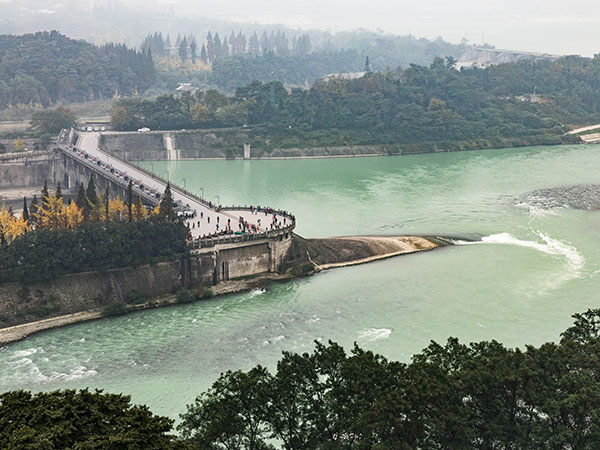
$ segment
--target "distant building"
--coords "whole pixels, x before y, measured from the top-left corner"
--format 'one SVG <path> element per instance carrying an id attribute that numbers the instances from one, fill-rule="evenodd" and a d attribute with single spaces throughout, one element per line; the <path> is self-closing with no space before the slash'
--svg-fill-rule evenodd
<path id="1" fill-rule="evenodd" d="M 199 88 L 194 86 L 193 87 L 191 83 L 180 83 L 176 90 L 177 93 L 181 93 L 188 92 L 193 95 L 199 90 Z"/>

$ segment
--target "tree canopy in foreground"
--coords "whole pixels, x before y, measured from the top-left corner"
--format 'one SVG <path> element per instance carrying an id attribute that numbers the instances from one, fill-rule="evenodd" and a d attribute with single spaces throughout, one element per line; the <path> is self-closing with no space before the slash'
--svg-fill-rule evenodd
<path id="1" fill-rule="evenodd" d="M 464 344 L 451 337 L 444 346 L 433 342 L 408 363 L 390 361 L 382 356 L 355 346 L 349 354 L 336 343 L 318 344 L 312 353 L 297 354 L 285 352 L 273 373 L 260 365 L 248 371 L 230 371 L 220 376 L 208 391 L 200 395 L 181 417 L 178 437 L 171 436 L 173 420 L 153 415 L 145 406 L 132 406 L 128 396 L 67 390 L 33 395 L 22 390 L 0 394 L 0 449 L 169 449 L 173 448 L 243 450 L 294 449 L 563 449 L 589 450 L 600 448 L 600 308 L 574 315 L 575 323 L 562 334 L 559 343 L 546 343 L 539 347 L 527 346 L 524 350 L 507 348 L 495 341 Z"/>

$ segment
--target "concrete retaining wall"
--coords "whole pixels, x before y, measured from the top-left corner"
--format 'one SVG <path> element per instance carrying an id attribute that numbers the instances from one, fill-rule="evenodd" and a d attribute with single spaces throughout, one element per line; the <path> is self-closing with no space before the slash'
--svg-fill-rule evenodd
<path id="1" fill-rule="evenodd" d="M 193 289 L 200 286 L 211 286 L 220 282 L 278 270 L 291 244 L 291 232 L 286 239 L 283 235 L 280 239 L 268 239 L 216 246 L 192 253 L 189 257 L 184 257 L 179 260 L 131 268 L 112 269 L 105 272 L 90 272 L 66 275 L 56 280 L 25 285 L 18 283 L 10 283 L 0 284 L 0 328 L 88 310 L 104 308 L 112 304 L 124 302 L 129 292 L 133 290 L 141 292 L 149 299 L 173 293 L 182 288 Z"/>
<path id="2" fill-rule="evenodd" d="M 46 152 L 29 152 L 25 153 L 15 153 L 0 155 L 0 189 L 4 189 L 20 187 L 42 187 L 45 181 L 52 185 L 63 179 L 64 167 L 63 160 L 52 153 Z"/>

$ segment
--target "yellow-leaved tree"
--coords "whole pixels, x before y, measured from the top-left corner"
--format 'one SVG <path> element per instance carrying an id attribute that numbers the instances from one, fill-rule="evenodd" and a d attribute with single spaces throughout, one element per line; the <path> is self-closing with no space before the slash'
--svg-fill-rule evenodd
<path id="1" fill-rule="evenodd" d="M 28 223 L 22 216 L 18 219 L 13 216 L 6 208 L 3 202 L 0 212 L 0 243 L 4 242 L 9 244 L 15 239 L 30 230 L 30 227 Z"/>
<path id="2" fill-rule="evenodd" d="M 138 194 L 136 200 L 135 204 L 134 204 L 132 209 L 133 221 L 137 221 L 145 219 L 148 215 L 148 213 L 146 209 L 143 204 L 140 194 Z"/>
<path id="3" fill-rule="evenodd" d="M 109 201 L 109 219 L 113 221 L 119 220 L 119 221 L 123 220 L 127 217 L 128 209 L 126 204 L 121 201 L 118 195 L 116 197 Z"/>
<path id="4" fill-rule="evenodd" d="M 79 225 L 83 223 L 83 213 L 76 203 L 72 202 L 64 208 L 65 220 L 66 226 L 70 229 L 76 229 Z"/>
<path id="5" fill-rule="evenodd" d="M 31 230 L 31 228 L 27 221 L 22 216 L 18 219 L 13 217 L 9 224 L 8 229 L 8 239 L 7 239 L 9 243 L 13 241 L 20 236 L 24 235 L 26 233 Z"/>
<path id="6" fill-rule="evenodd" d="M 43 201 L 43 207 L 38 212 L 36 218 L 38 228 L 41 228 L 53 230 L 61 228 L 66 228 L 67 225 L 66 216 L 64 209 L 64 205 L 62 197 L 57 196 L 55 192 L 55 194 L 45 197 Z"/>

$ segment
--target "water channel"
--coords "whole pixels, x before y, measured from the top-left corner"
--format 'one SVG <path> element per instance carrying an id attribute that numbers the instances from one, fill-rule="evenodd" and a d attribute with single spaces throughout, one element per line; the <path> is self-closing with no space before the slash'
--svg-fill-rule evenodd
<path id="1" fill-rule="evenodd" d="M 465 341 L 495 339 L 514 347 L 554 340 L 571 322 L 570 314 L 599 306 L 600 278 L 600 211 L 562 207 L 560 201 L 528 196 L 531 191 L 578 184 L 600 183 L 600 147 L 579 145 L 408 156 L 315 160 L 142 162 L 142 166 L 170 179 L 212 200 L 218 194 L 222 204 L 260 204 L 286 209 L 296 213 L 298 234 L 309 237 L 367 234 L 428 234 L 454 237 L 459 245 L 429 252 L 321 273 L 316 276 L 247 293 L 91 322 L 45 332 L 0 349 L 0 392 L 19 388 L 37 390 L 89 387 L 131 394 L 135 402 L 148 404 L 154 412 L 175 417 L 224 370 L 240 368 L 247 369 L 259 363 L 272 368 L 283 350 L 310 351 L 314 340 L 334 340 L 348 347 L 354 342 L 392 358 L 407 361 L 432 340 L 444 341 L 450 335 Z M 553 191 L 539 191 L 551 196 Z"/>

